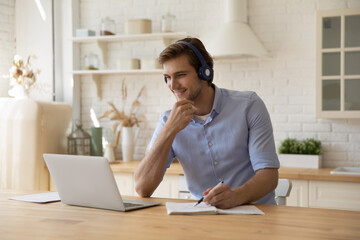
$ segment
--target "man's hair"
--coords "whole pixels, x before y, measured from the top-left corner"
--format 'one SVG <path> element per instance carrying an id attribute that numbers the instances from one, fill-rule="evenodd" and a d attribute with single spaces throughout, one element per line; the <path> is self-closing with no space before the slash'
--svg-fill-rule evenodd
<path id="1" fill-rule="evenodd" d="M 209 67 L 213 68 L 213 60 L 212 58 L 205 48 L 203 44 L 199 39 L 195 38 L 188 37 L 188 38 L 181 39 L 165 48 L 160 54 L 159 57 L 159 63 L 163 65 L 166 62 L 172 59 L 179 57 L 183 55 L 186 55 L 189 61 L 190 65 L 194 67 L 197 73 L 198 69 L 202 66 L 200 61 L 193 50 L 189 47 L 183 44 L 177 42 L 182 41 L 187 42 L 196 47 L 203 57 L 206 63 Z M 209 85 L 211 85 L 213 80 L 213 76 L 208 82 Z"/>

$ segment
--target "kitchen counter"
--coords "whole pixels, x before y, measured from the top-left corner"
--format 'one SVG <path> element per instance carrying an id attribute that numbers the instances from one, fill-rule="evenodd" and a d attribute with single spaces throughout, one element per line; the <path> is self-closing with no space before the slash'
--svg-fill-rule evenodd
<path id="1" fill-rule="evenodd" d="M 295 179 L 300 180 L 318 180 L 327 181 L 350 182 L 360 182 L 360 175 L 333 174 L 329 173 L 334 169 L 332 168 L 322 168 L 318 169 L 300 168 L 285 168 L 281 167 L 279 170 L 279 178 Z M 133 173 L 140 162 L 141 161 L 134 161 L 125 163 L 121 161 L 117 161 L 114 163 L 110 164 L 111 168 L 114 173 Z M 166 172 L 166 175 L 183 175 L 183 171 L 181 166 L 179 162 L 174 162 Z"/>

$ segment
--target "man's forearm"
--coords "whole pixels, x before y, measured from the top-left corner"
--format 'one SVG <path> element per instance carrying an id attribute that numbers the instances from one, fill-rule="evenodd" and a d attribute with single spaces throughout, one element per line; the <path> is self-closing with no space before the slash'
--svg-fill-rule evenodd
<path id="1" fill-rule="evenodd" d="M 159 135 L 154 145 L 151 149 L 146 155 L 140 163 L 136 170 L 134 175 L 135 185 L 136 192 L 142 197 L 150 197 L 160 183 L 162 179 L 166 166 L 166 161 L 171 148 L 171 146 L 176 134 L 175 134 L 170 131 L 164 126 Z"/>
<path id="2" fill-rule="evenodd" d="M 177 133 L 187 126 L 193 117 L 194 111 L 193 102 L 189 100 L 181 100 L 175 103 L 169 117 L 157 138 L 154 145 L 149 152 L 140 163 L 134 174 L 135 180 L 135 189 L 138 194 L 143 197 L 149 197 L 161 182 L 165 169 L 168 156 L 173 142 Z"/>
<path id="3" fill-rule="evenodd" d="M 256 172 L 256 174 L 243 185 L 237 188 L 233 189 L 236 193 L 237 197 L 237 204 L 235 205 L 240 205 L 256 201 L 260 199 L 276 188 L 278 180 L 278 169 L 261 169 Z"/>

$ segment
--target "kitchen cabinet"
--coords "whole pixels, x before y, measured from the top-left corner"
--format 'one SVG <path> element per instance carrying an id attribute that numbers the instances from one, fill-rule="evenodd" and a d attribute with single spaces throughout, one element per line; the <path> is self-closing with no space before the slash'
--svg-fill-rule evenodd
<path id="1" fill-rule="evenodd" d="M 114 173 L 114 177 L 121 195 L 136 196 L 133 174 L 131 173 L 116 173 L 115 175 Z"/>
<path id="2" fill-rule="evenodd" d="M 179 198 L 179 175 L 165 175 L 162 182 L 160 184 L 153 194 L 152 197 L 168 198 Z M 134 179 L 133 174 L 131 173 L 114 173 L 115 180 L 117 184 L 119 190 L 122 195 L 133 196 L 138 196 L 138 195 L 135 190 Z"/>
<path id="3" fill-rule="evenodd" d="M 164 176 L 163 180 L 155 191 L 152 196 L 154 197 L 167 198 L 179 198 L 179 175 L 166 175 L 168 176 Z"/>
<path id="4" fill-rule="evenodd" d="M 317 11 L 316 70 L 316 113 L 318 118 L 360 118 L 360 30 L 360 8 L 354 8 L 350 9 Z"/>
<path id="5" fill-rule="evenodd" d="M 348 182 L 346 183 L 342 182 L 320 181 L 309 181 L 309 207 L 325 208 L 329 208 L 345 210 L 355 210 L 360 211 L 360 183 L 354 183 Z"/>
<path id="6" fill-rule="evenodd" d="M 292 184 L 292 189 L 286 205 L 291 206 L 338 209 L 360 211 L 360 176 L 354 175 L 334 175 L 329 173 L 334 169 L 325 168 L 317 169 L 295 168 L 282 168 L 279 169 L 279 177 L 291 180 Z M 162 182 L 154 193 L 153 197 L 165 197 L 172 198 L 191 199 L 191 195 L 188 191 L 182 169 L 179 163 L 173 163 L 167 171 Z M 138 196 L 134 189 L 134 184 L 133 173 L 139 162 L 134 161 L 129 163 L 111 164 L 118 186 L 123 195 Z"/>
<path id="7" fill-rule="evenodd" d="M 92 70 L 88 70 L 74 69 L 72 73 L 76 76 L 90 75 L 91 78 L 95 84 L 97 91 L 97 95 L 100 100 L 101 98 L 101 76 L 107 75 L 120 74 L 158 74 L 162 73 L 162 69 L 129 69 L 123 70 L 113 69 L 109 69 L 105 66 L 108 66 L 108 47 L 110 44 L 114 44 L 122 42 L 142 42 L 149 41 L 158 40 L 163 42 L 164 46 L 166 46 L 178 39 L 186 37 L 186 32 L 168 32 L 166 33 L 158 33 L 136 34 L 118 35 L 98 36 L 80 37 L 76 37 L 72 38 L 73 44 L 95 44 L 100 51 L 100 61 L 105 68 L 106 69 Z M 80 62 L 80 59 L 77 60 Z"/>
<path id="8" fill-rule="evenodd" d="M 320 208 L 328 208 L 346 210 L 353 210 L 360 211 L 360 183 L 348 182 L 328 181 L 306 180 L 298 180 L 290 179 L 292 182 L 292 189 L 286 205 L 291 206 L 311 207 Z"/>
<path id="9" fill-rule="evenodd" d="M 308 193 L 309 189 L 309 181 L 307 180 L 300 180 L 290 179 L 292 183 L 292 189 L 288 198 L 287 197 L 286 205 L 289 206 L 293 206 L 308 207 L 309 205 L 309 199 L 308 201 L 309 195 Z"/>
<path id="10" fill-rule="evenodd" d="M 360 211 L 360 183 L 349 182 L 327 181 L 308 180 L 290 179 L 292 183 L 292 189 L 290 195 L 287 199 L 287 206 L 289 206 L 323 208 L 328 208 L 346 210 L 353 210 Z M 165 175 L 163 180 L 151 197 L 172 198 L 191 199 L 191 196 L 187 189 L 184 176 L 182 175 Z M 114 173 L 119 190 L 121 190 L 121 194 L 131 196 L 137 196 L 134 185 L 133 173 Z"/>

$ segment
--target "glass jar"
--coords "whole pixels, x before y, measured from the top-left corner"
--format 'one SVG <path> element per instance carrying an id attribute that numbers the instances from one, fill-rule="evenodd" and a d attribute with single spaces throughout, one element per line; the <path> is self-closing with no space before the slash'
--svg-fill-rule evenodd
<path id="1" fill-rule="evenodd" d="M 169 13 L 166 13 L 168 14 L 162 16 L 161 23 L 161 31 L 164 32 L 174 32 L 175 30 L 176 17 L 173 15 Z"/>
<path id="2" fill-rule="evenodd" d="M 110 17 L 106 17 L 101 19 L 100 34 L 102 36 L 111 35 L 115 35 L 116 29 L 116 25 L 114 20 L 109 18 Z"/>
<path id="3" fill-rule="evenodd" d="M 99 59 L 97 55 L 91 52 L 87 55 L 85 55 L 84 60 L 84 66 L 85 70 L 98 70 L 99 68 Z"/>

